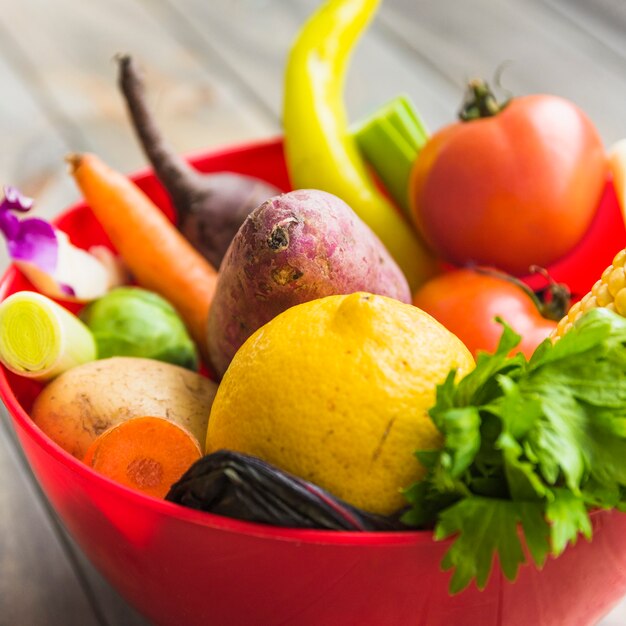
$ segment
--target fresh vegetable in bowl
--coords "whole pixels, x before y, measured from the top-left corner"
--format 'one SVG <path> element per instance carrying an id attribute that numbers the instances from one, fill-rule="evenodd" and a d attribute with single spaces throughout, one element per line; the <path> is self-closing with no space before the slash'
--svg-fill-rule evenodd
<path id="1" fill-rule="evenodd" d="M 96 471 L 124 485 L 158 498 L 164 498 L 170 488 L 201 456 L 201 449 L 197 440 L 188 431 L 169 419 L 151 416 L 137 416 L 112 426 L 96 438 L 87 450 L 83 461 Z"/>
<path id="2" fill-rule="evenodd" d="M 143 83 L 135 61 L 130 55 L 120 55 L 118 59 L 120 88 L 124 96 L 137 136 L 159 179 L 167 190 L 176 210 L 176 223 L 179 229 L 190 242 L 214 267 L 218 267 L 233 237 L 248 214 L 265 200 L 280 193 L 278 188 L 258 178 L 231 172 L 201 173 L 191 166 L 166 143 L 146 102 Z"/>
<path id="3" fill-rule="evenodd" d="M 419 527 L 435 525 L 435 539 L 455 538 L 443 562 L 444 568 L 454 570 L 449 589 L 457 593 L 475 579 L 480 589 L 486 586 L 496 553 L 506 578 L 515 580 L 520 565 L 526 560 L 522 537 L 531 560 L 541 568 L 549 555 L 559 556 L 569 543 L 575 544 L 580 535 L 591 538 L 590 511 L 598 508 L 626 510 L 626 430 L 623 417 L 626 410 L 626 379 L 624 375 L 626 339 L 626 319 L 607 309 L 598 307 L 583 315 L 557 343 L 545 339 L 528 362 L 521 353 L 508 357 L 520 338 L 507 326 L 495 354 L 480 353 L 474 370 L 458 381 L 452 371 L 443 385 L 438 386 L 436 403 L 428 412 L 445 440 L 441 449 L 420 449 L 415 454 L 428 469 L 425 478 L 405 492 L 413 508 L 402 520 Z"/>
<path id="4" fill-rule="evenodd" d="M 429 137 L 429 132 L 411 100 L 405 95 L 397 97 L 376 111 L 366 119 L 356 125 L 353 134 L 362 155 L 375 172 L 386 190 L 409 219 L 412 219 L 409 192 L 409 183 L 412 169 L 417 156 Z"/>
<path id="5" fill-rule="evenodd" d="M 34 200 L 25 196 L 13 187 L 4 187 L 5 198 L 0 202 L 0 231 L 6 240 L 10 259 L 28 278 L 33 285 L 43 294 L 53 298 L 83 302 L 91 300 L 104 294 L 113 287 L 123 283 L 126 277 L 122 267 L 111 251 L 102 246 L 94 246 L 88 251 L 75 246 L 70 241 L 66 233 L 41 218 L 18 218 L 15 213 L 26 213 L 34 207 Z"/>
<path id="6" fill-rule="evenodd" d="M 378 188 L 370 175 L 355 138 L 349 131 L 343 99 L 343 85 L 348 63 L 353 47 L 378 7 L 380 0 L 328 0 L 305 23 L 290 51 L 286 71 L 283 110 L 285 155 L 293 188 L 317 189 L 334 194 L 349 204 L 380 239 L 405 274 L 412 290 L 438 271 L 438 263 L 409 223 Z"/>
<path id="7" fill-rule="evenodd" d="M 455 539 L 433 542 L 431 529 L 390 533 L 313 531 L 256 524 L 173 506 L 106 480 L 50 443 L 49 438 L 26 415 L 40 386 L 0 369 L 0 387 L 29 460 L 45 492 L 85 553 L 122 593 L 152 620 L 170 624 L 202 624 L 210 614 L 220 623 L 246 623 L 253 605 L 255 618 L 267 624 L 283 622 L 296 612 L 303 622 L 331 624 L 346 613 L 365 624 L 410 623 L 418 614 L 440 624 L 475 623 L 504 619 L 508 625 L 523 626 L 543 621 L 562 625 L 565 616 L 586 617 L 589 624 L 621 596 L 626 585 L 622 562 L 626 549 L 624 516 L 612 510 L 593 513 L 594 540 L 568 547 L 559 559 L 548 559 L 541 572 L 534 566 L 521 567 L 514 586 L 506 586 L 498 569 L 482 593 L 472 586 L 460 597 L 448 597 L 448 575 L 440 571 L 441 558 Z M 270 170 L 284 170 L 279 142 L 270 142 L 208 155 L 209 169 L 239 158 L 242 169 L 272 175 Z M 270 399 L 283 409 L 288 395 L 292 397 L 297 417 L 303 400 L 315 400 L 317 386 L 306 386 L 302 368 L 291 368 L 274 386 L 262 388 L 264 401 Z M 82 242 L 101 241 L 102 233 L 89 209 L 81 204 L 58 222 L 74 237 L 80 232 Z M 372 379 L 354 376 L 362 386 L 363 409 L 353 416 L 357 434 L 364 433 L 364 414 L 371 406 Z M 2 286 L 5 294 L 25 287 L 25 278 L 11 270 Z M 324 581 L 325 585 L 315 596 L 319 601 L 311 604 L 312 583 Z M 413 449 L 429 446 L 410 439 L 405 458 L 412 458 Z M 245 592 L 250 601 L 245 607 L 231 600 Z M 301 352 L 301 342 L 292 342 L 290 357 Z M 409 366 L 429 362 L 430 351 L 423 359 L 408 360 Z M 355 341 L 354 355 L 371 342 Z M 121 375 L 112 388 L 121 389 L 128 376 Z M 349 436 L 346 452 L 354 451 L 355 438 Z M 314 424 L 327 415 L 327 405 L 320 410 Z M 342 389 L 344 377 L 328 377 Z M 351 316 L 346 315 L 343 329 L 349 331 Z M 99 385 L 97 376 L 88 383 L 90 389 Z M 391 327 L 391 336 L 397 341 L 398 327 Z M 150 193 L 154 179 L 150 175 L 146 188 Z M 355 567 L 355 563 L 373 564 L 377 567 Z M 429 583 L 417 590 L 415 580 Z M 379 404 L 386 409 L 389 403 L 387 397 Z M 227 554 L 229 559 L 217 559 L 214 555 Z M 304 384 L 301 394 L 293 385 Z M 387 444 L 396 429 L 393 423 Z M 203 168 L 202 157 L 195 162 Z M 376 366 L 365 370 L 371 375 Z M 103 414 L 111 414 L 110 405 Z M 269 562 L 272 576 L 267 576 Z"/>
<path id="8" fill-rule="evenodd" d="M 114 357 L 101 359 L 71 368 L 46 385 L 34 401 L 30 414 L 35 424 L 52 440 L 75 457 L 83 459 L 92 442 L 108 428 L 134 417 L 143 416 L 163 417 L 172 420 L 187 430 L 203 445 L 206 434 L 208 417 L 217 386 L 214 382 L 204 376 L 181 367 L 160 361 L 136 357 Z"/>
<path id="9" fill-rule="evenodd" d="M 523 282 L 494 268 L 469 267 L 447 271 L 429 280 L 414 294 L 413 303 L 434 317 L 461 339 L 475 356 L 480 350 L 494 352 L 501 338 L 502 326 L 496 321 L 499 317 L 521 336 L 521 342 L 514 348 L 529 358 L 539 344 L 555 330 L 557 320 L 563 316 L 569 305 L 570 297 L 569 291 L 565 285 L 553 283 L 547 276 L 547 287 L 538 295 Z"/>
<path id="10" fill-rule="evenodd" d="M 397 518 L 375 515 L 355 508 L 315 485 L 285 472 L 255 457 L 227 450 L 221 450 L 203 457 L 192 465 L 172 486 L 166 496 L 167 500 L 198 510 L 211 512 L 231 518 L 295 528 L 311 528 L 333 530 L 371 531 L 376 530 L 399 530 L 405 528 Z"/>
<path id="11" fill-rule="evenodd" d="M 426 470 L 412 454 L 419 445 L 435 447 L 442 442 L 426 411 L 434 401 L 436 383 L 444 381 L 450 369 L 466 372 L 474 367 L 474 360 L 462 342 L 433 318 L 412 305 L 385 296 L 365 293 L 321 297 L 289 308 L 258 329 L 237 352 L 219 386 L 210 414 L 206 444 L 207 453 L 228 449 L 255 456 L 323 488 L 352 505 L 376 514 L 393 515 L 406 504 L 399 490 L 423 476 Z"/>
<path id="12" fill-rule="evenodd" d="M 456 336 L 410 303 L 410 284 L 383 243 L 355 218 L 347 204 L 327 192 L 306 188 L 274 197 L 252 211 L 234 237 L 217 277 L 216 263 L 205 263 L 136 187 L 90 154 L 71 158 L 73 173 L 92 210 L 140 284 L 161 294 L 153 297 L 137 287 L 115 290 L 88 306 L 83 313 L 104 355 L 121 351 L 163 359 L 163 341 L 176 343 L 165 359 L 192 364 L 195 351 L 179 322 L 158 333 L 157 349 L 149 345 L 159 317 L 174 313 L 159 298 L 169 299 L 203 351 L 207 330 L 216 372 L 224 377 L 218 389 L 207 378 L 151 359 L 109 359 L 73 368 L 48 385 L 33 403 L 33 421 L 49 438 L 97 471 L 131 488 L 161 497 L 184 465 L 193 465 L 166 498 L 217 514 L 276 525 L 242 530 L 222 516 L 184 517 L 193 512 L 152 508 L 153 501 L 102 479 L 78 463 L 85 486 L 106 484 L 106 498 L 95 491 L 93 522 L 115 519 L 116 533 L 129 530 L 117 517 L 117 494 L 183 529 L 175 543 L 157 524 L 149 539 L 184 561 L 185 542 L 206 548 L 201 531 L 214 524 L 247 542 L 267 533 L 268 554 L 291 549 L 278 526 L 390 530 L 386 523 L 412 505 L 404 520 L 424 533 L 389 533 L 384 537 L 349 538 L 344 547 L 356 556 L 385 555 L 386 546 L 393 543 L 414 580 L 426 573 L 441 587 L 433 558 L 426 568 L 413 557 L 443 553 L 430 539 L 452 536 L 446 563 L 454 568 L 453 592 L 475 579 L 483 587 L 495 552 L 499 552 L 505 575 L 514 578 L 522 558 L 517 523 L 536 563 L 542 565 L 550 548 L 556 555 L 581 534 L 589 535 L 588 508 L 619 506 L 624 479 L 613 467 L 593 469 L 599 444 L 622 450 L 619 401 L 591 391 L 591 371 L 577 369 L 587 364 L 602 376 L 612 374 L 626 330 L 614 342 L 615 323 L 610 319 L 604 335 L 585 317 L 564 342 L 543 344 L 530 359 L 506 356 L 517 347 L 512 331 L 507 329 L 494 356 L 479 356 L 476 373 L 459 378 L 475 365 L 470 353 Z M 354 194 L 354 206 L 385 232 L 387 246 L 396 246 L 413 287 L 440 269 L 398 211 L 375 186 L 355 148 L 368 146 L 346 130 L 339 103 L 341 80 L 324 86 L 317 104 L 305 101 L 334 70 L 345 71 L 346 55 L 377 3 L 331 0 L 304 31 L 295 47 L 287 76 L 292 83 L 286 102 L 306 105 L 288 113 L 287 156 L 295 185 L 309 174 Z M 151 118 L 139 133 L 161 167 L 174 164 L 174 184 L 189 185 L 187 165 L 164 146 Z M 388 166 L 392 195 L 401 206 L 409 159 L 423 148 L 417 137 L 399 150 L 405 162 L 402 172 Z M 144 102 L 129 59 L 121 60 L 122 85 L 137 120 Z M 309 540 L 293 532 L 298 548 L 315 544 L 321 554 L 329 545 L 344 546 L 333 534 Z M 415 131 L 420 125 L 403 103 L 398 110 Z M 296 75 L 313 58 L 321 74 Z M 223 448 L 240 449 L 276 463 L 280 468 Z M 307 171 L 301 159 L 331 157 Z M 466 294 L 455 309 L 464 313 L 474 303 Z M 205 442 L 210 454 L 202 459 L 195 439 Z M 302 123 L 306 111 L 315 113 L 309 131 Z M 136 526 L 152 529 L 150 512 Z M 467 273 L 460 270 L 440 276 L 444 280 Z M 188 188 L 177 195 L 190 205 Z M 245 551 L 242 558 L 247 565 L 255 550 Z M 554 452 L 563 440 L 564 459 Z M 568 420 L 583 427 L 572 434 Z M 539 341 L 508 319 L 535 344 Z M 382 126 L 397 129 L 387 116 Z M 349 168 L 338 169 L 347 155 Z M 484 541 L 476 528 L 488 530 Z M 306 140 L 298 146 L 295 131 Z M 124 553 L 135 549 L 121 542 Z M 179 462 L 170 474 L 169 461 Z"/>
<path id="13" fill-rule="evenodd" d="M 568 331 L 583 314 L 595 308 L 605 308 L 626 317 L 626 248 L 618 252 L 611 263 L 592 287 L 590 291 L 571 307 L 567 313 L 560 320 L 557 327 L 552 333 L 553 338 L 559 338 Z"/>
<path id="14" fill-rule="evenodd" d="M 608 175 L 607 158 L 599 135 L 591 120 L 571 101 L 552 95 L 531 95 L 514 98 L 499 104 L 485 83 L 473 80 L 459 122 L 448 125 L 432 135 L 416 159 L 411 179 L 411 197 L 415 222 L 426 241 L 439 256 L 456 265 L 471 263 L 494 266 L 513 274 L 526 274 L 531 264 L 546 267 L 572 249 L 584 236 L 596 212 Z"/>
<path id="15" fill-rule="evenodd" d="M 332 194 L 316 190 L 297 190 L 270 199 L 251 213 L 233 240 L 222 265 L 209 316 L 208 329 L 208 346 L 211 363 L 219 376 L 223 375 L 236 352 L 249 336 L 280 313 L 295 305 L 325 296 L 365 291 L 388 296 L 409 303 L 412 296 L 403 273 L 376 236 L 347 204 Z"/>
<path id="16" fill-rule="evenodd" d="M 95 360 L 97 356 L 97 347 L 92 333 L 76 316 L 59 304 L 42 294 L 30 291 L 22 291 L 13 294 L 0 303 L 0 361 L 9 370 L 21 376 L 42 381 L 51 380 L 60 374 L 81 364 Z"/>
<path id="17" fill-rule="evenodd" d="M 196 347 L 177 312 L 169 302 L 154 292 L 136 286 L 124 286 L 112 290 L 104 296 L 92 302 L 81 311 L 80 316 L 92 333 L 97 346 L 98 359 L 116 356 L 131 356 L 149 358 L 167 362 L 194 370 L 198 369 L 198 356 Z"/>
<path id="18" fill-rule="evenodd" d="M 72 174 L 86 201 L 140 286 L 158 293 L 168 300 L 180 314 L 196 344 L 200 353 L 206 355 L 206 327 L 210 305 L 214 294 L 217 278 L 217 271 L 175 228 L 169 220 L 141 189 L 120 172 L 115 171 L 93 154 L 68 156 Z"/>

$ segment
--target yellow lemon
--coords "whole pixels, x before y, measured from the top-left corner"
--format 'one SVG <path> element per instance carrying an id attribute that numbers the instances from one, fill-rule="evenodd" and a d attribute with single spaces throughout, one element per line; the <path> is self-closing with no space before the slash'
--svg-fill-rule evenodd
<path id="1" fill-rule="evenodd" d="M 442 382 L 453 367 L 466 374 L 474 365 L 473 357 L 460 340 L 422 310 L 387 297 L 361 293 L 325 297 L 290 308 L 256 331 L 236 353 L 219 387 L 209 418 L 207 450 L 229 449 L 250 454 L 320 486 L 357 507 L 379 514 L 391 514 L 407 503 L 400 492 L 426 473 L 413 454 L 416 449 L 430 449 L 441 445 L 440 436 L 427 413 L 435 399 L 436 385 Z"/>

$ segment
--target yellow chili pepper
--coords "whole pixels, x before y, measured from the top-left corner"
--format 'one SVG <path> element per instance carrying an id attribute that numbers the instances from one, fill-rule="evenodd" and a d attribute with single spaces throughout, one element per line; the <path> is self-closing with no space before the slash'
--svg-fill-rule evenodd
<path id="1" fill-rule="evenodd" d="M 287 65 L 283 109 L 286 160 L 293 188 L 316 188 L 335 194 L 349 204 L 379 237 L 404 272 L 413 291 L 437 271 L 437 263 L 431 252 L 427 250 L 412 227 L 389 200 L 379 191 L 371 178 L 354 138 L 349 131 L 343 97 L 344 78 L 353 47 L 378 7 L 380 0 L 328 0 L 308 20 L 299 34 L 290 52 Z"/>

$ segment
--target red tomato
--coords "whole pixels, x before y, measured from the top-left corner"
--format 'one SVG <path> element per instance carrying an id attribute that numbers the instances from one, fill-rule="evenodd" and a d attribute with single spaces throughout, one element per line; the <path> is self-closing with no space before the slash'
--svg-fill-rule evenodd
<path id="1" fill-rule="evenodd" d="M 478 350 L 495 351 L 503 329 L 502 325 L 495 321 L 496 316 L 501 317 L 523 338 L 515 351 L 521 351 L 526 357 L 530 356 L 539 343 L 547 337 L 556 326 L 556 322 L 543 317 L 530 295 L 521 287 L 510 280 L 470 269 L 458 269 L 441 274 L 424 284 L 415 294 L 413 303 L 431 315 L 464 342 L 468 349 L 475 355 Z"/>
<path id="2" fill-rule="evenodd" d="M 595 213 L 607 176 L 607 160 L 600 137 L 588 117 L 572 103 L 562 98 L 549 95 L 531 95 L 514 99 L 494 116 L 456 123 L 442 129 L 431 137 L 417 158 L 411 176 L 410 197 L 417 227 L 435 252 L 451 263 L 462 265 L 472 262 L 481 265 L 492 265 L 514 274 L 526 274 L 531 264 L 546 267 L 570 250 L 584 235 Z"/>

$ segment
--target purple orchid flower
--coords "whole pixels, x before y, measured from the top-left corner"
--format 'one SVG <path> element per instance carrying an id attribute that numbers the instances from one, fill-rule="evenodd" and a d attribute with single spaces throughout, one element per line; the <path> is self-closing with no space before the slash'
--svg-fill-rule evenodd
<path id="1" fill-rule="evenodd" d="M 6 186 L 4 190 L 4 198 L 0 203 L 0 230 L 6 239 L 9 254 L 13 260 L 32 263 L 47 274 L 53 274 L 57 266 L 58 254 L 58 241 L 54 227 L 45 220 L 38 218 L 19 219 L 12 211 L 17 211 L 23 213 L 27 212 L 33 207 L 33 200 L 23 195 L 14 187 Z"/>

